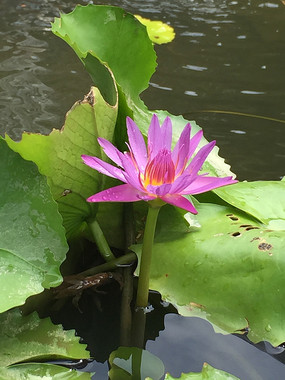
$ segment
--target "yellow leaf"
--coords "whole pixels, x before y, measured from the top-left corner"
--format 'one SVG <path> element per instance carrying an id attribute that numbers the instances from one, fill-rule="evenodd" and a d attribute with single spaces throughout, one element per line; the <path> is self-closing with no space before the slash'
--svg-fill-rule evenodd
<path id="1" fill-rule="evenodd" d="M 172 41 L 175 37 L 175 33 L 173 28 L 170 26 L 166 24 L 161 21 L 153 21 L 149 19 L 144 18 L 139 15 L 135 15 L 135 16 L 142 24 L 146 26 L 147 30 L 147 32 L 151 41 L 158 44 L 168 43 Z"/>

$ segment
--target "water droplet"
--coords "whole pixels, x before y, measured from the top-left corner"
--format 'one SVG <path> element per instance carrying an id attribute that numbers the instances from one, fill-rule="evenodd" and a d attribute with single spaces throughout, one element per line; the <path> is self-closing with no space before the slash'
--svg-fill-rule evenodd
<path id="1" fill-rule="evenodd" d="M 269 332 L 271 331 L 271 326 L 269 323 L 265 328 L 266 331 Z"/>

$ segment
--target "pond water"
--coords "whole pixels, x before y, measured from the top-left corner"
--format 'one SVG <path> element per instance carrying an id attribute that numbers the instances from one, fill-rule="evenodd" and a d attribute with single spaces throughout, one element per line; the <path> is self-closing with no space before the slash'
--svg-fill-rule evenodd
<path id="1" fill-rule="evenodd" d="M 166 109 L 174 114 L 182 114 L 189 120 L 194 119 L 204 129 L 207 140 L 216 139 L 221 154 L 232 167 L 240 180 L 279 179 L 285 175 L 285 74 L 285 3 L 280 0 L 263 1 L 259 0 L 185 0 L 165 1 L 153 0 L 135 1 L 125 0 L 103 1 L 93 3 L 118 5 L 133 13 L 170 23 L 175 29 L 176 37 L 171 44 L 156 46 L 158 58 L 158 68 L 151 81 L 150 87 L 142 96 L 150 109 Z M 1 117 L 0 134 L 7 132 L 11 137 L 19 139 L 23 131 L 34 131 L 48 134 L 51 130 L 62 126 L 65 114 L 76 100 L 81 99 L 89 91 L 91 80 L 72 50 L 62 41 L 50 32 L 50 22 L 61 12 L 70 12 L 77 3 L 88 4 L 84 1 L 52 0 L 0 0 L 0 113 Z M 272 379 L 285 378 L 285 366 L 246 342 L 233 336 L 225 337 L 215 334 L 205 321 L 182 318 L 175 314 L 167 314 L 165 318 L 165 329 L 155 341 L 148 341 L 147 348 L 163 359 L 168 370 L 177 376 L 183 371 L 199 371 L 203 361 L 224 369 L 243 379 Z M 281 350 L 272 350 L 276 358 L 282 356 Z M 186 329 L 190 335 L 180 334 Z M 178 344 L 172 347 L 173 340 Z"/>

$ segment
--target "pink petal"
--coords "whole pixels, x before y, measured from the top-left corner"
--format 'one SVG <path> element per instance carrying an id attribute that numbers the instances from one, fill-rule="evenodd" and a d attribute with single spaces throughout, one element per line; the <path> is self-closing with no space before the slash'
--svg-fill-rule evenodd
<path id="1" fill-rule="evenodd" d="M 187 187 L 196 179 L 196 176 L 190 175 L 185 175 L 183 174 L 175 180 L 171 187 L 171 188 L 169 191 L 170 194 L 179 194 Z"/>
<path id="2" fill-rule="evenodd" d="M 106 155 L 114 162 L 118 165 L 122 167 L 122 163 L 120 157 L 118 153 L 119 152 L 121 153 L 112 143 L 107 140 L 103 138 L 99 138 L 97 139 L 100 145 L 103 149 Z"/>
<path id="3" fill-rule="evenodd" d="M 165 148 L 169 151 L 171 151 L 172 137 L 172 124 L 171 119 L 167 116 L 163 122 L 161 126 L 161 135 L 160 144 L 161 148 L 159 149 L 165 149 Z"/>
<path id="4" fill-rule="evenodd" d="M 149 193 L 157 195 L 159 197 L 163 196 L 169 193 L 169 192 L 171 188 L 172 184 L 162 184 L 164 185 L 157 186 L 149 185 L 147 186 L 147 190 Z"/>
<path id="5" fill-rule="evenodd" d="M 107 189 L 91 196 L 86 200 L 89 202 L 133 202 L 142 200 L 151 200 L 155 197 L 149 196 L 144 192 L 139 191 L 130 185 L 128 184 L 124 184 L 118 186 Z"/>
<path id="6" fill-rule="evenodd" d="M 195 175 L 198 173 L 205 161 L 207 157 L 210 153 L 214 147 L 216 142 L 212 141 L 201 148 L 194 157 L 188 166 L 185 170 L 184 173 Z"/>
<path id="7" fill-rule="evenodd" d="M 193 205 L 189 200 L 182 196 L 177 194 L 173 195 L 167 194 L 169 195 L 167 195 L 160 197 L 165 202 L 175 206 L 186 210 L 191 213 L 196 214 L 198 213 L 194 206 Z"/>
<path id="8" fill-rule="evenodd" d="M 199 130 L 190 140 L 190 144 L 189 155 L 188 159 L 190 159 L 193 154 L 198 146 L 200 142 L 203 135 L 203 131 L 201 130 Z"/>
<path id="9" fill-rule="evenodd" d="M 124 182 L 126 182 L 124 174 L 122 170 L 107 163 L 96 157 L 86 155 L 82 155 L 81 157 L 86 165 L 100 172 L 101 173 L 106 175 L 110 177 L 116 178 Z"/>
<path id="10" fill-rule="evenodd" d="M 140 131 L 138 127 L 135 123 L 131 118 L 127 117 L 126 124 L 127 122 L 127 131 L 129 139 L 131 150 L 138 166 L 141 172 L 142 171 L 143 171 L 146 165 L 147 159 L 147 152 L 145 142 L 141 132 Z"/>
<path id="11" fill-rule="evenodd" d="M 227 177 L 221 178 L 217 177 L 213 177 L 197 176 L 197 178 L 187 187 L 182 191 L 181 190 L 181 194 L 199 194 L 220 187 L 238 182 L 237 180 L 233 180 L 232 177 Z"/>
<path id="12" fill-rule="evenodd" d="M 161 141 L 160 132 L 160 126 L 158 118 L 156 114 L 153 114 L 149 128 L 148 133 L 148 150 L 149 160 L 150 160 L 155 156 L 156 156 L 160 149 L 160 139 Z"/>
<path id="13" fill-rule="evenodd" d="M 172 155 L 172 159 L 176 168 L 176 175 L 182 171 L 185 167 L 187 163 L 189 156 L 190 137 L 191 127 L 189 122 L 184 128 L 173 150 Z"/>
<path id="14" fill-rule="evenodd" d="M 142 186 L 139 178 L 140 174 L 137 170 L 128 153 L 127 154 L 123 154 L 119 151 L 123 167 L 125 171 L 124 173 L 125 181 L 135 188 L 143 191 L 143 187 Z"/>

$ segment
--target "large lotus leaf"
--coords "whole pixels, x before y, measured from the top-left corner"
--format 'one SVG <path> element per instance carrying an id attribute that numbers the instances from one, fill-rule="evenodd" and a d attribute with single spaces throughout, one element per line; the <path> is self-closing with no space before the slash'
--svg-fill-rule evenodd
<path id="1" fill-rule="evenodd" d="M 232 207 L 210 204 L 197 204 L 198 214 L 195 218 L 186 212 L 185 216 L 193 227 L 188 227 L 178 211 L 170 206 L 164 206 L 161 211 L 157 228 L 151 267 L 150 288 L 159 291 L 166 300 L 176 304 L 180 313 L 184 315 L 199 316 L 208 320 L 225 332 L 231 333 L 249 328 L 249 338 L 255 342 L 262 340 L 270 341 L 273 345 L 277 345 L 285 341 L 285 321 L 281 317 L 285 311 L 285 301 L 283 291 L 285 284 L 285 267 L 284 252 L 285 230 L 273 231 L 248 215 Z M 135 245 L 131 248 L 140 254 L 141 246 Z"/>
<path id="2" fill-rule="evenodd" d="M 97 141 L 98 136 L 103 137 L 111 141 L 113 137 L 117 114 L 117 106 L 110 106 L 102 97 L 98 89 L 93 87 L 83 101 L 77 102 L 67 115 L 64 126 L 61 130 L 54 129 L 48 136 L 30 133 L 23 133 L 21 142 L 15 142 L 6 135 L 6 140 L 11 149 L 20 153 L 25 160 L 30 160 L 36 163 L 41 173 L 47 176 L 53 197 L 57 200 L 68 238 L 78 232 L 84 221 L 94 215 L 96 211 L 96 205 L 85 202 L 87 197 L 102 189 L 102 175 L 84 164 L 81 158 L 82 154 L 92 155 L 106 159 Z"/>
<path id="3" fill-rule="evenodd" d="M 79 359 L 89 358 L 89 354 L 86 350 L 86 345 L 79 344 L 79 337 L 75 337 L 75 330 L 64 331 L 61 326 L 53 324 L 49 318 L 40 319 L 36 313 L 31 314 L 27 316 L 22 316 L 18 308 L 10 311 L 0 314 L 0 333 L 1 341 L 0 350 L 1 366 L 3 367 L 12 365 L 20 362 L 27 361 L 33 362 L 38 361 L 49 360 L 49 361 L 60 358 Z"/>
<path id="4" fill-rule="evenodd" d="M 0 380 L 38 380 L 42 379 L 47 380 L 76 380 L 74 379 L 82 380 L 86 380 L 91 379 L 91 374 L 68 369 L 57 365 L 42 363 L 30 363 L 28 364 L 21 364 L 15 365 L 11 367 L 5 368 L 0 368 Z"/>
<path id="5" fill-rule="evenodd" d="M 56 204 L 53 200 L 46 179 L 38 171 L 36 165 L 23 159 L 9 148 L 4 140 L 0 137 L 0 168 L 1 176 L 0 211 L 0 286 L 2 295 L 0 299 L 0 312 L 24 303 L 29 296 L 39 293 L 44 289 L 59 285 L 62 279 L 59 269 L 60 264 L 64 261 L 67 250 L 67 245 L 62 224 L 62 219 L 58 212 Z"/>
<path id="6" fill-rule="evenodd" d="M 52 31 L 67 42 L 71 46 L 82 61 L 93 80 L 103 95 L 104 87 L 100 85 L 100 72 L 98 72 L 98 60 L 106 65 L 106 71 L 111 70 L 118 85 L 122 90 L 120 98 L 119 111 L 120 118 L 117 123 L 116 134 L 125 136 L 125 115 L 132 116 L 142 132 L 146 136 L 152 114 L 139 98 L 139 94 L 147 87 L 156 65 L 156 56 L 151 42 L 144 27 L 131 15 L 117 7 L 89 5 L 84 7 L 78 5 L 72 13 L 63 15 L 52 24 Z M 218 148 L 216 147 L 207 160 L 203 169 L 210 174 L 219 176 L 232 175 L 228 165 L 218 155 Z M 164 111 L 156 111 L 161 121 L 167 116 L 171 116 L 174 126 L 173 143 L 177 141 L 183 128 L 187 122 L 182 116 L 173 116 Z M 194 121 L 192 123 L 192 134 L 201 129 Z M 116 139 L 117 145 L 121 147 L 121 139 L 119 135 Z M 204 138 L 200 146 L 208 142 Z"/>
<path id="7" fill-rule="evenodd" d="M 215 193 L 228 203 L 252 215 L 263 223 L 268 225 L 268 228 L 275 230 L 285 230 L 285 181 L 257 181 L 255 182 L 241 182 L 234 185 L 215 190 Z"/>
<path id="8" fill-rule="evenodd" d="M 78 5 L 70 14 L 62 14 L 60 18 L 56 18 L 52 26 L 53 33 L 65 40 L 75 51 L 79 58 L 83 60 L 89 51 L 102 62 L 104 62 L 109 66 L 113 73 L 117 82 L 122 88 L 124 92 L 132 97 L 137 98 L 139 94 L 148 87 L 148 82 L 156 67 L 156 56 L 151 41 L 150 41 L 145 28 L 135 17 L 118 7 L 97 5 L 97 6 L 90 4 L 86 6 Z M 87 68 L 89 72 L 94 79 L 96 74 L 91 67 Z"/>
<path id="9" fill-rule="evenodd" d="M 209 379 L 214 380 L 238 380 L 238 378 L 233 375 L 232 375 L 221 370 L 216 369 L 209 365 L 209 364 L 205 363 L 201 372 L 200 373 L 196 373 L 192 372 L 187 374 L 183 373 L 179 378 L 175 378 L 168 374 L 165 376 L 165 380 L 205 380 Z"/>

